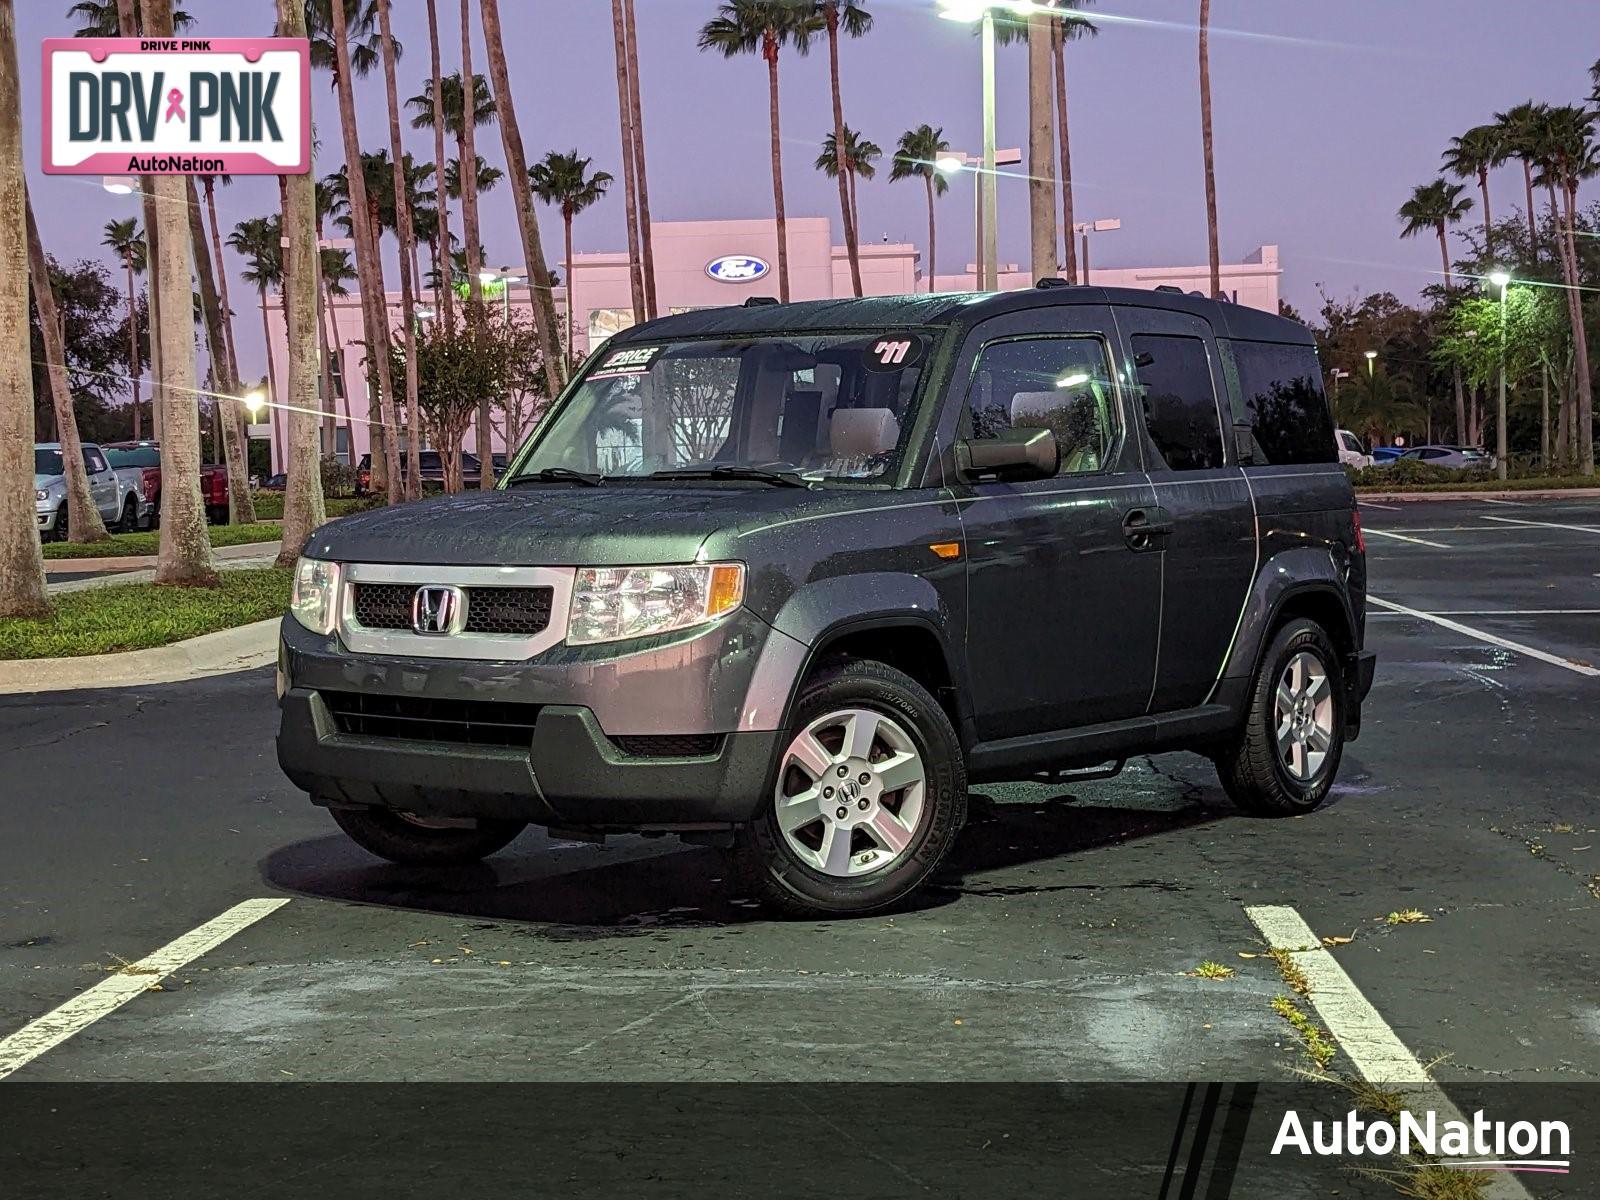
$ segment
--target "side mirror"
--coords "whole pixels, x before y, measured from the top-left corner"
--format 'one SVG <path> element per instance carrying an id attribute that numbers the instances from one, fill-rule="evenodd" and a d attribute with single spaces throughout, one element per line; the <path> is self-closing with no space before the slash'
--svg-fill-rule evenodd
<path id="1" fill-rule="evenodd" d="M 970 476 L 993 476 L 1012 479 L 1051 478 L 1058 472 L 1060 459 L 1059 447 L 1054 432 L 1048 428 L 1024 428 L 1007 429 L 994 438 L 961 440 L 955 446 L 957 468 L 962 474 Z"/>

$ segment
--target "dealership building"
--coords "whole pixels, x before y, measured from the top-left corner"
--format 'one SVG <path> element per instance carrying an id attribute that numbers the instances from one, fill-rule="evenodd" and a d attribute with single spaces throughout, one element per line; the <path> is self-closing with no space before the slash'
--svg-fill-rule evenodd
<path id="1" fill-rule="evenodd" d="M 652 228 L 658 310 L 664 314 L 741 304 L 748 296 L 777 296 L 777 238 L 774 220 L 653 222 Z M 577 253 L 570 264 L 553 264 L 572 289 L 576 352 L 582 354 L 633 321 L 628 255 L 624 252 Z M 853 295 L 847 249 L 835 243 L 829 218 L 800 218 L 787 221 L 791 300 L 838 299 Z M 870 295 L 893 295 L 928 291 L 922 252 L 916 244 L 880 242 L 860 245 L 863 293 Z M 1237 263 L 1221 264 L 1222 290 L 1237 303 L 1271 312 L 1278 311 L 1280 274 L 1278 246 L 1265 244 Z M 1107 287 L 1206 289 L 1209 269 L 1205 264 L 1179 267 L 1091 267 L 1090 284 Z M 332 318 L 337 340 L 335 390 L 364 379 L 365 338 L 358 295 L 337 297 Z M 365 393 L 358 386 L 350 398 L 355 446 L 348 446 L 341 394 L 334 407 L 341 416 L 324 451 L 348 462 L 368 452 Z M 287 349 L 281 299 L 268 297 L 269 340 L 280 389 L 286 386 Z M 960 274 L 935 273 L 934 291 L 974 291 L 977 273 L 970 262 Z M 526 282 L 513 282 L 492 300 L 524 312 L 530 308 Z M 1002 263 L 998 281 L 1003 290 L 1030 287 L 1032 276 L 1015 265 Z M 273 440 L 274 470 L 282 470 L 281 420 L 252 430 Z M 400 295 L 395 291 L 387 296 L 392 327 L 400 324 Z M 953 238 L 943 253 L 954 258 L 968 253 L 966 242 Z M 556 309 L 565 313 L 567 287 L 556 287 Z M 496 429 L 493 450 L 503 450 L 504 429 Z M 472 450 L 476 435 L 469 430 L 465 446 Z M 516 278 L 518 270 L 502 267 L 500 273 Z"/>

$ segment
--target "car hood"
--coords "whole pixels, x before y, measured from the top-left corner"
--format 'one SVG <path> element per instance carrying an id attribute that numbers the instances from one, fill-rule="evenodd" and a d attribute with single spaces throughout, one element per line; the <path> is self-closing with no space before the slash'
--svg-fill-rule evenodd
<path id="1" fill-rule="evenodd" d="M 693 561 L 708 536 L 733 529 L 768 525 L 793 514 L 838 505 L 842 493 L 773 488 L 748 484 L 698 486 L 685 483 L 657 486 L 615 482 L 594 489 L 558 483 L 416 501 L 343 518 L 321 527 L 306 544 L 307 556 L 351 562 L 445 565 L 643 565 Z"/>
<path id="2" fill-rule="evenodd" d="M 34 485 L 36 490 L 43 489 L 62 482 L 64 476 L 58 475 L 48 475 L 36 473 L 34 477 Z"/>

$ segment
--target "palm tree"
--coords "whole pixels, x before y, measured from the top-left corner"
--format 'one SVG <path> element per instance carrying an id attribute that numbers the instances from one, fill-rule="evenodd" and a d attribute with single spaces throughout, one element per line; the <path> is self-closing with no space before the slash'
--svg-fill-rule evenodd
<path id="1" fill-rule="evenodd" d="M 407 418 L 407 460 L 406 495 L 408 499 L 421 498 L 420 460 L 421 424 L 418 384 L 416 299 L 413 290 L 416 268 L 415 239 L 412 222 L 412 189 L 411 159 L 403 150 L 400 128 L 400 112 L 395 71 L 397 53 L 392 31 L 390 0 L 377 0 L 393 171 L 391 185 L 396 220 L 395 227 L 400 246 L 401 304 L 406 349 L 404 366 Z"/>
<path id="2" fill-rule="evenodd" d="M 355 77 L 364 78 L 380 65 L 382 52 L 376 4 L 376 0 L 343 0 L 347 49 Z M 310 63 L 313 68 L 329 71 L 337 86 L 340 57 L 334 34 L 332 0 L 306 0 L 305 12 L 310 48 Z"/>
<path id="3" fill-rule="evenodd" d="M 1548 107 L 1530 100 L 1494 115 L 1498 131 L 1495 159 L 1491 165 L 1500 166 L 1514 158 L 1520 161 L 1524 174 L 1530 253 L 1537 258 L 1539 242 L 1535 212 L 1533 172 L 1537 155 L 1536 140 L 1541 113 Z"/>
<path id="4" fill-rule="evenodd" d="M 437 269 L 443 262 L 444 270 L 440 286 L 436 288 L 436 303 L 446 332 L 453 328 L 454 298 L 448 272 L 448 249 L 451 239 L 445 181 L 441 170 L 435 174 L 436 197 L 435 230 L 431 244 L 433 264 Z M 430 48 L 431 75 L 426 88 L 427 107 L 434 136 L 434 162 L 436 166 L 445 162 L 445 124 L 438 17 L 436 0 L 426 0 Z"/>
<path id="5" fill-rule="evenodd" d="M 231 375 L 236 382 L 239 374 L 232 324 L 232 312 L 223 253 L 222 238 L 215 200 L 216 187 L 219 182 L 224 186 L 230 186 L 233 178 L 229 175 L 203 175 L 198 178 L 204 195 L 210 233 L 211 251 L 216 267 L 216 281 L 218 285 L 222 314 L 224 339 Z"/>
<path id="6" fill-rule="evenodd" d="M 313 531 L 326 520 L 318 447 L 318 276 L 319 254 L 315 232 L 316 213 L 315 182 L 310 173 L 285 177 L 280 225 L 287 236 L 286 290 L 285 303 L 288 358 L 288 433 L 281 547 L 275 564 L 292 568 Z M 277 37 L 302 39 L 306 34 L 304 0 L 277 0 Z M 392 47 L 384 46 L 392 62 Z"/>
<path id="7" fill-rule="evenodd" d="M 1546 185 L 1561 197 L 1558 240 L 1563 262 L 1563 273 L 1572 328 L 1576 378 L 1576 411 L 1573 418 L 1579 472 L 1587 476 L 1595 473 L 1592 382 L 1581 290 L 1581 269 L 1576 240 L 1577 198 L 1580 182 L 1600 175 L 1600 148 L 1594 140 L 1594 126 L 1600 114 L 1576 104 L 1549 108 L 1544 115 L 1540 140 L 1541 158 Z"/>
<path id="8" fill-rule="evenodd" d="M 701 50 L 714 50 L 729 59 L 743 54 L 760 54 L 767 64 L 772 170 L 776 219 L 780 301 L 787 302 L 790 296 L 787 240 L 782 171 L 778 65 L 781 48 L 789 45 L 801 56 L 808 54 L 814 37 L 821 29 L 816 11 L 809 6 L 786 3 L 781 0 L 724 0 L 717 15 L 702 28 L 698 43 Z"/>
<path id="9" fill-rule="evenodd" d="M 567 278 L 566 303 L 567 353 L 572 355 L 573 321 L 573 300 L 571 280 L 573 255 L 573 220 L 576 215 L 599 201 L 613 182 L 613 176 L 604 171 L 588 172 L 592 160 L 573 150 L 565 154 L 552 151 L 530 169 L 529 178 L 533 191 L 543 202 L 559 206 L 564 226 L 565 257 L 563 270 Z"/>
<path id="10" fill-rule="evenodd" d="M 164 412 L 161 428 L 162 487 L 160 540 L 154 583 L 183 586 L 216 586 L 220 581 L 215 568 L 199 486 L 201 449 L 196 394 L 197 377 L 194 339 L 190 212 L 187 181 L 180 176 L 162 175 L 153 180 L 156 205 L 154 272 L 156 304 L 160 314 L 160 402 Z M 171 38 L 173 32 L 171 0 L 144 0 L 145 31 L 151 38 Z"/>
<path id="11" fill-rule="evenodd" d="M 323 340 L 323 354 L 325 362 L 331 363 L 340 348 L 334 314 L 334 297 L 349 294 L 348 284 L 358 279 L 348 251 L 343 249 L 324 249 L 320 255 L 320 271 L 323 293 L 323 317 L 321 333 Z M 349 381 L 340 360 L 340 388 L 347 441 L 352 463 L 355 438 L 351 411 Z M 331 390 L 329 404 L 333 404 Z"/>
<path id="12" fill-rule="evenodd" d="M 284 277 L 281 215 L 274 214 L 266 217 L 250 218 L 237 224 L 227 240 L 227 245 L 246 260 L 246 268 L 241 277 L 257 289 L 267 356 L 269 401 L 272 406 L 274 433 L 279 445 L 283 445 L 279 432 L 280 395 L 276 365 L 273 353 L 267 305 L 268 290 L 284 288 Z"/>
<path id="13" fill-rule="evenodd" d="M 640 75 L 637 44 L 634 0 L 623 0 L 625 41 L 628 66 L 628 90 L 638 192 L 638 217 L 642 259 L 642 273 L 647 317 L 653 319 L 658 315 L 652 231 L 642 115 Z"/>
<path id="14" fill-rule="evenodd" d="M 859 232 L 859 210 L 857 200 L 857 178 L 870 180 L 876 176 L 875 162 L 882 157 L 882 150 L 877 144 L 861 136 L 858 131 L 845 126 L 845 139 L 841 150 L 833 133 L 827 134 L 814 166 L 830 178 L 835 178 L 842 163 L 844 168 L 846 221 L 849 226 Z"/>
<path id="15" fill-rule="evenodd" d="M 498 99 L 502 145 L 507 165 L 528 276 L 534 329 L 551 398 L 559 394 L 568 372 L 561 352 L 551 276 L 543 247 L 528 174 L 528 167 L 510 84 L 499 19 L 498 0 L 481 0 L 486 48 L 491 79 Z M 492 471 L 483 471 L 484 488 L 492 487 Z M 474 161 L 465 155 L 462 162 Z"/>
<path id="16" fill-rule="evenodd" d="M 82 23 L 73 36 L 91 38 L 113 38 L 126 35 L 120 26 L 117 0 L 82 0 L 67 11 L 68 19 L 79 19 Z M 181 32 L 194 25 L 194 18 L 184 10 L 173 10 L 172 17 L 174 32 Z"/>
<path id="17" fill-rule="evenodd" d="M 65 510 L 68 515 L 68 538 L 75 543 L 105 542 L 109 536 L 91 492 L 74 409 L 71 384 L 67 375 L 63 326 L 53 283 L 29 196 L 25 201 L 29 273 L 43 341 L 54 416 L 64 469 L 66 489 Z"/>
<path id="18" fill-rule="evenodd" d="M 1210 274 L 1210 296 L 1215 297 L 1221 293 L 1220 275 L 1219 238 L 1214 165 L 1212 112 L 1209 57 L 1209 21 L 1211 0 L 1200 0 L 1199 37 L 1199 64 L 1203 151 Z"/>
<path id="19" fill-rule="evenodd" d="M 623 164 L 625 213 L 632 315 L 635 324 L 647 319 L 648 313 L 643 274 L 637 175 L 638 165 L 637 142 L 632 121 L 631 87 L 628 72 L 626 11 L 622 0 L 611 0 L 614 53 L 616 68 L 619 119 Z"/>
<path id="20" fill-rule="evenodd" d="M 468 324 L 473 327 L 484 320 L 481 277 L 483 264 L 478 252 L 480 233 L 478 194 L 475 175 L 464 177 L 462 196 L 463 221 L 468 253 Z M 460 0 L 460 25 L 463 89 L 470 80 L 475 96 L 478 77 L 473 71 L 469 0 Z M 491 397 L 483 395 L 478 398 L 475 437 L 476 450 L 482 462 L 490 462 Z M 477 158 L 475 143 L 477 120 L 460 119 L 459 159 L 464 164 L 476 163 Z M 493 471 L 482 471 L 480 478 L 480 487 L 493 486 Z"/>
<path id="21" fill-rule="evenodd" d="M 0 617 L 42 619 L 51 615 L 36 521 L 30 462 L 34 431 L 34 402 L 29 327 L 25 178 L 22 154 L 21 92 L 17 53 L 13 0 L 0 0 L 0 352 L 0 494 Z"/>
<path id="22" fill-rule="evenodd" d="M 1444 286 L 1447 293 L 1452 286 L 1447 235 L 1448 227 L 1461 219 L 1472 207 L 1472 199 L 1463 196 L 1464 186 L 1440 179 L 1414 188 L 1411 198 L 1400 207 L 1398 215 L 1403 224 L 1401 238 L 1407 238 L 1427 232 L 1437 233 L 1442 259 Z M 1466 411 L 1460 370 L 1458 365 L 1453 371 L 1453 381 L 1457 437 L 1465 441 L 1467 437 Z"/>
<path id="23" fill-rule="evenodd" d="M 1502 129 L 1497 124 L 1482 124 L 1471 128 L 1462 135 L 1451 139 L 1449 147 L 1442 156 L 1443 168 L 1459 179 L 1477 179 L 1483 204 L 1484 250 L 1492 258 L 1493 250 L 1493 230 L 1488 183 L 1488 172 L 1501 158 Z"/>
<path id="24" fill-rule="evenodd" d="M 844 231 L 854 294 L 858 297 L 863 294 L 859 251 L 859 218 L 852 187 L 856 172 L 852 171 L 846 161 L 849 136 L 843 112 L 839 58 L 840 33 L 856 39 L 871 31 L 874 16 L 866 9 L 865 0 L 818 0 L 816 7 L 828 37 L 833 123 L 832 141 L 835 154 L 833 170 L 827 173 L 838 181 Z"/>
<path id="25" fill-rule="evenodd" d="M 352 73 L 366 74 L 381 57 L 381 39 L 372 29 L 377 15 L 372 0 L 307 0 L 315 9 L 316 20 L 307 20 L 313 34 L 313 62 L 319 52 L 315 35 L 321 29 L 327 30 L 338 102 L 352 213 L 365 211 L 368 204 L 353 89 Z M 388 501 L 393 504 L 401 498 L 401 479 L 397 441 L 388 431 L 396 428 L 382 260 L 373 231 L 361 220 L 353 220 L 355 255 L 364 314 L 369 370 L 375 367 L 378 385 L 373 398 L 371 432 L 375 442 L 373 460 L 375 481 L 380 463 Z M 351 26 L 349 8 L 357 9 L 357 21 Z M 352 31 L 358 40 L 352 47 Z"/>
<path id="26" fill-rule="evenodd" d="M 948 181 L 934 163 L 950 149 L 941 129 L 924 124 L 902 134 L 898 142 L 889 177 L 891 182 L 912 177 L 922 177 L 926 188 L 928 211 L 929 254 L 928 259 L 928 292 L 936 290 L 936 249 L 935 196 L 948 190 Z"/>
<path id="27" fill-rule="evenodd" d="M 504 173 L 501 169 L 490 164 L 481 155 L 476 158 L 476 189 L 480 195 L 493 190 L 504 177 Z M 445 189 L 449 198 L 459 200 L 462 194 L 461 164 L 459 159 L 449 159 L 444 175 Z"/>
<path id="28" fill-rule="evenodd" d="M 143 274 L 146 267 L 146 246 L 136 216 L 120 221 L 112 221 L 105 224 L 102 243 L 122 260 L 126 272 L 127 286 L 129 341 L 129 381 L 131 394 L 133 439 L 139 440 L 141 436 L 141 414 L 140 379 L 142 358 L 139 352 L 137 310 L 135 296 L 135 276 Z"/>

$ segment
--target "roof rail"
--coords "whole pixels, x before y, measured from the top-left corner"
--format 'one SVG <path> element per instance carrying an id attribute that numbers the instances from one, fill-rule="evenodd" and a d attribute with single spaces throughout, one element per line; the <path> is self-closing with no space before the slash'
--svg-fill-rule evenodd
<path id="1" fill-rule="evenodd" d="M 1038 280 L 1034 286 L 1040 290 L 1047 290 L 1077 286 L 1070 281 L 1059 277 L 1046 277 Z"/>
<path id="2" fill-rule="evenodd" d="M 743 303 L 742 307 L 749 308 L 778 305 L 780 302 L 776 297 L 761 295 L 754 295 L 746 298 Z"/>

